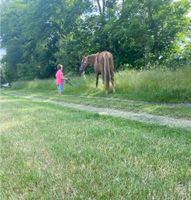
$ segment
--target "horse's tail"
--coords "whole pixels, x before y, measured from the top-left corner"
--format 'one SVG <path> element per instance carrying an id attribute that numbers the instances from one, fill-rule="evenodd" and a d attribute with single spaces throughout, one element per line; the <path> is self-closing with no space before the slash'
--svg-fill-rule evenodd
<path id="1" fill-rule="evenodd" d="M 110 66 L 110 80 L 113 81 L 114 81 L 114 65 L 113 56 L 111 53 L 110 58 L 110 64 L 109 62 Z"/>
<path id="2" fill-rule="evenodd" d="M 106 52 L 103 56 L 104 62 L 104 80 L 105 86 L 108 91 L 109 88 L 109 83 L 111 79 L 111 75 L 110 64 L 110 54 Z"/>

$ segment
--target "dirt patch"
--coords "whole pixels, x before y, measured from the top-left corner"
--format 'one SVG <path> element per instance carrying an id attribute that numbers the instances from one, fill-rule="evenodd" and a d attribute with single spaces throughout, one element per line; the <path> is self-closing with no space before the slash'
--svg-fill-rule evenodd
<path id="1" fill-rule="evenodd" d="M 19 95 L 14 94 L 13 96 L 17 96 L 25 98 L 36 101 L 44 102 L 48 102 L 54 104 L 63 106 L 67 108 L 76 109 L 82 111 L 97 113 L 101 115 L 106 115 L 115 117 L 119 117 L 131 120 L 133 120 L 150 124 L 154 124 L 163 125 L 171 127 L 175 127 L 188 129 L 191 130 L 191 120 L 183 119 L 176 119 L 171 117 L 154 115 L 145 113 L 138 113 L 126 111 L 116 110 L 118 109 L 101 108 L 90 106 L 80 104 L 68 103 L 61 101 L 52 100 L 45 98 L 39 98 L 27 96 L 25 96 L 18 94 Z"/>

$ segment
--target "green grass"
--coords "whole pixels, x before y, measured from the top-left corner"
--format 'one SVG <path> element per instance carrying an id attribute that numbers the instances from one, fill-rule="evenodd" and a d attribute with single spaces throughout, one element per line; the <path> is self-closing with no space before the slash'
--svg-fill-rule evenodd
<path id="1" fill-rule="evenodd" d="M 51 92 L 56 90 L 56 86 L 55 81 L 54 79 L 50 79 L 44 80 L 46 79 L 41 80 L 35 79 L 37 80 L 29 81 L 19 81 L 12 84 L 12 89 L 15 90 L 24 90 L 34 92 L 38 92 L 42 91 L 47 92 Z M 95 89 L 94 81 L 94 76 L 82 77 L 78 76 L 80 77 L 72 77 L 72 82 L 71 80 L 72 85 L 66 84 L 67 85 L 65 88 L 65 93 L 70 94 L 86 94 L 91 93 L 96 90 Z M 101 90 L 98 92 L 101 93 Z M 90 83 L 92 84 L 89 84 Z"/>
<path id="2" fill-rule="evenodd" d="M 114 94 L 105 95 L 102 81 L 100 78 L 99 88 L 95 89 L 95 75 L 83 77 L 71 77 L 71 81 L 72 85 L 66 83 L 64 92 L 65 96 L 58 98 L 68 102 L 77 103 L 101 107 L 105 107 L 119 109 L 136 112 L 143 112 L 158 115 L 162 115 L 179 118 L 186 118 L 191 119 L 191 106 L 183 106 L 179 105 L 177 106 L 160 104 L 166 102 L 191 102 L 191 71 L 189 67 L 181 69 L 175 71 L 163 70 L 137 71 L 131 70 L 116 73 L 115 77 L 116 81 L 116 93 Z M 13 84 L 12 89 L 4 93 L 21 93 L 25 95 L 31 95 L 58 99 L 55 95 L 57 91 L 54 78 L 47 80 L 37 80 L 25 82 L 20 81 Z M 149 101 L 149 104 L 139 100 Z M 159 102 L 157 104 L 152 102 Z"/>
<path id="3" fill-rule="evenodd" d="M 97 96 L 99 97 L 90 96 L 70 95 L 65 94 L 65 91 L 63 96 L 57 96 L 55 90 L 50 92 L 46 91 L 41 92 L 36 91 L 34 92 L 23 90 L 15 91 L 4 91 L 3 93 L 7 95 L 12 95 L 19 94 L 25 97 L 45 98 L 57 101 L 62 101 L 70 103 L 74 103 L 79 104 L 88 105 L 101 108 L 108 108 L 117 109 L 125 111 L 130 111 L 140 113 L 147 113 L 156 115 L 167 116 L 177 118 L 182 118 L 191 119 L 191 106 L 188 106 L 180 104 L 169 104 L 155 103 L 151 103 L 139 101 L 134 101 L 122 98 L 115 98 L 111 96 L 109 97 L 103 97 Z"/>
<path id="4" fill-rule="evenodd" d="M 118 90 L 121 95 L 126 94 L 128 98 L 134 99 L 138 99 L 147 101 L 168 102 L 191 102 L 191 68 L 186 68 L 173 71 L 165 70 L 137 71 L 131 71 L 118 73 L 116 77 L 117 82 Z"/>
<path id="5" fill-rule="evenodd" d="M 101 116 L 97 114 L 91 114 L 84 112 L 80 112 L 47 103 L 38 103 L 13 97 L 1 96 L 1 160 L 1 199 L 115 199 L 190 199 L 191 195 L 190 147 L 191 143 L 191 132 L 181 129 L 174 129 L 152 125 L 148 125 L 131 121 Z"/>
<path id="6" fill-rule="evenodd" d="M 165 70 L 159 70 L 141 71 L 129 70 L 116 73 L 115 77 L 116 83 L 116 93 L 114 94 L 109 93 L 108 97 L 115 97 L 117 98 L 139 100 L 161 102 L 191 102 L 191 67 L 186 67 L 188 68 L 179 69 L 175 71 Z M 90 76 L 82 77 L 72 77 L 71 82 L 73 86 L 67 85 L 65 89 L 65 94 L 83 95 L 96 96 L 104 96 L 104 89 L 101 78 L 99 84 L 99 88 L 97 91 L 95 88 L 95 74 Z M 56 90 L 55 82 L 52 78 L 52 80 L 38 80 L 26 82 L 17 82 L 13 84 L 13 89 L 20 89 L 35 92 L 45 91 L 50 92 Z"/>

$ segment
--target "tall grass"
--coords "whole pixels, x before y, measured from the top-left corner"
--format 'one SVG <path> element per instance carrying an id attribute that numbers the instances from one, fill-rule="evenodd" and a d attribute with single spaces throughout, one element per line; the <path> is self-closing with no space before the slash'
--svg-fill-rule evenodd
<path id="1" fill-rule="evenodd" d="M 140 71 L 134 70 L 129 70 L 117 72 L 115 76 L 116 84 L 116 93 L 112 96 L 117 97 L 122 97 L 132 99 L 149 101 L 168 102 L 191 102 L 191 68 L 187 68 L 181 69 L 175 71 L 165 70 L 152 70 L 148 71 L 144 70 Z M 65 89 L 65 93 L 68 94 L 91 95 L 96 96 L 100 95 L 104 95 L 104 88 L 101 79 L 99 82 L 99 88 L 97 91 L 95 88 L 95 75 L 83 77 L 71 77 L 71 85 L 66 83 Z M 22 82 L 20 81 L 13 84 L 13 89 L 22 89 L 34 92 L 36 91 L 47 92 L 56 91 L 55 81 L 52 79 L 49 80 L 37 80 L 26 82 Z"/>
<path id="2" fill-rule="evenodd" d="M 36 79 L 37 80 L 27 81 L 18 81 L 12 84 L 12 89 L 16 90 L 20 90 L 22 89 L 32 91 L 48 91 L 46 90 L 50 91 L 55 90 L 56 86 L 55 84 L 55 80 L 53 79 L 40 80 Z"/>
<path id="3" fill-rule="evenodd" d="M 162 70 L 140 71 L 135 71 L 133 70 L 120 72 L 116 74 L 116 81 L 117 89 L 118 93 L 122 94 L 130 98 L 134 99 L 138 99 L 152 101 L 168 102 L 181 101 L 191 101 L 191 69 L 187 68 L 174 71 L 166 70 Z"/>

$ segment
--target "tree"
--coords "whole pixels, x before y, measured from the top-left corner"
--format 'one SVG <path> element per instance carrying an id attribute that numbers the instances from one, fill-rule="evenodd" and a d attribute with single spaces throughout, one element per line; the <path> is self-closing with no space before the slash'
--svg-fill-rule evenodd
<path id="1" fill-rule="evenodd" d="M 189 41 L 185 42 L 190 31 L 189 26 L 189 21 L 186 15 L 190 7 L 189 0 L 183 0 L 178 1 L 168 0 L 121 0 L 53 0 L 9 0 L 2 3 L 1 32 L 1 39 L 2 47 L 6 49 L 7 54 L 4 58 L 4 65 L 9 75 L 9 79 L 13 80 L 25 78 L 26 79 L 54 77 L 57 63 L 62 63 L 66 71 L 77 72 L 82 56 L 93 53 L 105 50 L 111 51 L 114 55 L 115 64 L 119 70 L 126 64 L 134 68 L 149 67 L 150 65 L 167 61 L 172 59 L 176 60 L 174 55 L 181 55 L 184 59 L 188 60 L 190 53 Z M 184 40 L 185 48 L 179 48 L 178 44 Z"/>
<path id="2" fill-rule="evenodd" d="M 129 60 L 131 64 L 141 66 L 146 65 L 150 62 L 158 62 L 160 57 L 164 55 L 171 47 L 171 45 L 176 38 L 177 33 L 181 32 L 188 28 L 188 21 L 186 17 L 189 7 L 189 2 L 184 0 L 176 2 L 169 0 L 137 0 L 133 1 L 127 0 L 123 2 L 123 8 L 119 19 L 114 26 L 114 38 L 112 39 L 116 41 L 119 50 L 123 52 L 123 60 Z"/>

